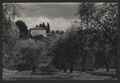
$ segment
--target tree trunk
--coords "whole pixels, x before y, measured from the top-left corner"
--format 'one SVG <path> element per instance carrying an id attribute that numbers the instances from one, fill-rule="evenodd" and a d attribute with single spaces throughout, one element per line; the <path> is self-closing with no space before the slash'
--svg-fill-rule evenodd
<path id="1" fill-rule="evenodd" d="M 85 66 L 83 64 L 82 69 L 82 71 L 85 72 Z"/>
<path id="2" fill-rule="evenodd" d="M 109 67 L 107 63 L 106 67 L 106 71 L 109 72 Z"/>
<path id="3" fill-rule="evenodd" d="M 99 67 L 97 65 L 96 69 L 99 70 Z"/>
<path id="4" fill-rule="evenodd" d="M 109 57 L 106 57 L 106 71 L 109 72 L 109 66 L 110 62 L 109 64 L 110 60 Z M 109 56 L 108 54 L 107 56 Z"/>
<path id="5" fill-rule="evenodd" d="M 64 69 L 65 74 L 67 71 L 67 69 Z"/>
<path id="6" fill-rule="evenodd" d="M 82 57 L 84 58 L 81 60 L 83 60 L 82 63 L 82 71 L 85 72 L 86 70 L 86 55 Z"/>
<path id="7" fill-rule="evenodd" d="M 62 67 L 65 73 L 67 72 L 67 69 L 65 64 L 63 64 L 63 67 Z"/>
<path id="8" fill-rule="evenodd" d="M 117 73 L 117 80 L 120 80 L 120 29 L 118 27 L 118 34 L 117 47 L 116 45 L 117 49 L 117 61 L 116 59 L 117 63 L 117 68 L 116 71 L 117 69 L 116 75 Z M 119 5 L 119 7 L 120 7 L 120 6 Z M 120 17 L 119 16 L 119 18 L 120 18 Z M 119 20 L 119 22 L 120 22 L 120 21 Z M 119 27 L 120 27 L 120 26 L 119 25 Z"/>
<path id="9" fill-rule="evenodd" d="M 70 73 L 72 73 L 74 68 L 73 69 L 74 65 L 73 61 L 72 60 L 70 67 Z"/>
<path id="10" fill-rule="evenodd" d="M 67 71 L 67 67 L 66 69 L 65 65 L 63 69 L 66 74 Z"/>
<path id="11" fill-rule="evenodd" d="M 35 73 L 36 68 L 34 64 L 32 67 L 32 73 Z"/>

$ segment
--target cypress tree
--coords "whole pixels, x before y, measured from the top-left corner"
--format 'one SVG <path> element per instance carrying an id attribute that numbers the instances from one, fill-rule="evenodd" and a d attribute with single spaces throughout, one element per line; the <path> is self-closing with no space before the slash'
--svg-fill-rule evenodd
<path id="1" fill-rule="evenodd" d="M 48 22 L 47 24 L 47 33 L 51 32 L 50 31 L 50 26 Z"/>

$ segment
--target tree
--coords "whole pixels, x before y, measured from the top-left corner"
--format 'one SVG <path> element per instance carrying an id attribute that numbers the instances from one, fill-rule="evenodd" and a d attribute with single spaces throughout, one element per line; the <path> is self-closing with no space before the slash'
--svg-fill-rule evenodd
<path id="1" fill-rule="evenodd" d="M 60 34 L 60 30 L 56 30 L 56 34 Z"/>
<path id="2" fill-rule="evenodd" d="M 76 42 L 77 40 L 77 35 L 74 35 L 77 33 L 75 31 L 72 31 L 68 32 L 65 34 L 59 37 L 58 39 L 54 44 L 52 49 L 51 50 L 51 54 L 53 57 L 53 59 L 52 64 L 57 68 L 60 70 L 63 69 L 65 73 L 67 69 L 70 69 L 70 72 L 73 72 L 74 68 L 74 65 L 76 61 L 78 54 L 79 53 L 78 50 L 79 45 L 78 44 L 80 43 Z"/>
<path id="3" fill-rule="evenodd" d="M 63 69 L 66 73 L 66 69 L 67 71 L 65 64 L 66 66 L 66 60 L 64 59 L 66 59 L 63 53 L 64 53 L 64 49 L 63 51 L 62 46 L 64 43 L 63 42 L 63 38 L 62 37 L 58 38 L 58 39 L 54 44 L 53 46 L 52 44 L 52 49 L 50 48 L 49 52 L 50 50 L 49 55 L 52 55 L 53 57 L 53 59 L 52 64 L 57 68 L 60 70 Z M 61 49 L 61 50 L 60 51 L 60 49 Z"/>
<path id="4" fill-rule="evenodd" d="M 50 25 L 51 24 L 47 23 L 47 33 L 50 33 Z"/>
<path id="5" fill-rule="evenodd" d="M 18 10 L 22 9 L 20 5 L 13 3 L 4 3 L 3 6 L 3 13 L 6 19 L 9 20 L 9 18 L 13 20 L 14 20 L 15 17 L 20 15 L 20 12 Z"/>
<path id="6" fill-rule="evenodd" d="M 28 32 L 27 25 L 25 24 L 26 23 L 20 20 L 19 20 L 15 22 L 18 27 L 20 31 L 20 38 L 22 38 L 28 35 Z"/>
<path id="7" fill-rule="evenodd" d="M 117 16 L 118 12 L 117 7 L 117 3 L 105 3 L 101 4 L 95 3 L 97 4 L 93 3 L 81 3 L 80 8 L 79 6 L 79 11 L 78 13 L 83 23 L 87 23 L 85 24 L 90 27 L 90 25 L 93 25 L 95 29 L 96 28 L 100 29 L 101 34 L 105 35 L 102 37 L 105 37 L 105 40 L 102 42 L 106 42 L 106 44 L 108 43 L 113 46 L 112 47 L 112 48 L 116 47 L 115 43 L 116 45 L 115 40 L 117 39 L 117 35 L 113 37 L 113 35 L 115 35 L 117 32 L 116 30 L 114 34 L 112 34 L 111 35 L 111 31 L 114 31 L 110 29 L 115 29 L 117 30 L 117 26 L 114 24 L 117 24 Z M 110 57 L 112 57 L 108 55 L 110 55 L 110 53 L 105 56 L 108 58 L 107 62 L 106 63 L 106 68 L 108 72 L 109 69 L 108 64 L 110 60 L 109 59 Z"/>
<path id="8" fill-rule="evenodd" d="M 56 32 L 53 30 L 50 32 L 53 34 Z"/>
<path id="9" fill-rule="evenodd" d="M 64 34 L 64 31 L 59 32 L 62 34 Z"/>
<path id="10" fill-rule="evenodd" d="M 42 27 L 42 24 L 40 24 L 40 27 Z"/>
<path id="11" fill-rule="evenodd" d="M 15 51 L 17 50 L 16 45 L 16 41 L 19 37 L 19 31 L 16 27 L 16 26 L 13 21 L 16 15 L 17 17 L 19 14 L 20 13 L 16 10 L 20 9 L 20 6 L 15 4 L 3 4 L 3 55 L 4 53 L 3 59 L 3 63 L 4 67 L 9 67 L 7 66 L 12 67 L 14 64 L 15 60 L 12 59 L 17 57 L 15 57 L 18 52 L 19 51 Z M 11 63 L 12 64 L 7 64 L 7 63 Z"/>
<path id="12" fill-rule="evenodd" d="M 43 21 L 42 27 L 45 27 L 45 23 Z"/>
<path id="13" fill-rule="evenodd" d="M 42 52 L 44 48 L 45 44 L 45 43 L 40 40 L 41 41 L 36 41 L 32 39 L 28 39 L 24 40 L 20 40 L 17 42 L 17 46 L 20 47 L 21 56 L 20 60 L 21 58 L 22 62 L 24 62 L 29 65 L 31 66 L 32 72 L 33 73 L 34 73 L 39 63 L 40 56 L 42 55 Z"/>

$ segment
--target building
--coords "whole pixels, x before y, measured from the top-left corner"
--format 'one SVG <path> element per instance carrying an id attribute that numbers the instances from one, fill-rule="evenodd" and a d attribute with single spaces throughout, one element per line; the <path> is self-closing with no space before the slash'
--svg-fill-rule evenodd
<path id="1" fill-rule="evenodd" d="M 47 35 L 50 31 L 50 27 L 48 22 L 46 26 L 43 22 L 43 24 L 37 25 L 35 26 L 37 27 L 32 28 L 29 30 L 31 35 L 34 37 L 35 36 L 41 36 L 39 35 L 46 37 L 47 37 Z"/>

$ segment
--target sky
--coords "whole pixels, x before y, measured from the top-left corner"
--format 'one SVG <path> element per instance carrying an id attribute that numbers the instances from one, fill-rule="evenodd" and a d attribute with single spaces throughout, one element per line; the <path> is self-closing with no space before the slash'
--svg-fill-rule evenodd
<path id="1" fill-rule="evenodd" d="M 28 27 L 28 28 L 32 28 L 41 23 L 45 22 L 45 23 L 49 22 L 50 24 L 51 31 L 52 30 L 64 30 L 64 31 L 71 26 L 72 23 L 76 18 L 77 20 L 76 16 L 78 9 L 78 7 L 80 3 L 71 3 L 73 2 L 69 3 L 71 2 L 65 3 L 66 2 L 57 3 L 53 2 L 55 3 L 17 3 L 22 7 L 19 9 L 19 13 L 20 13 L 18 17 L 15 18 L 15 21 L 20 20 L 24 21 Z"/>

